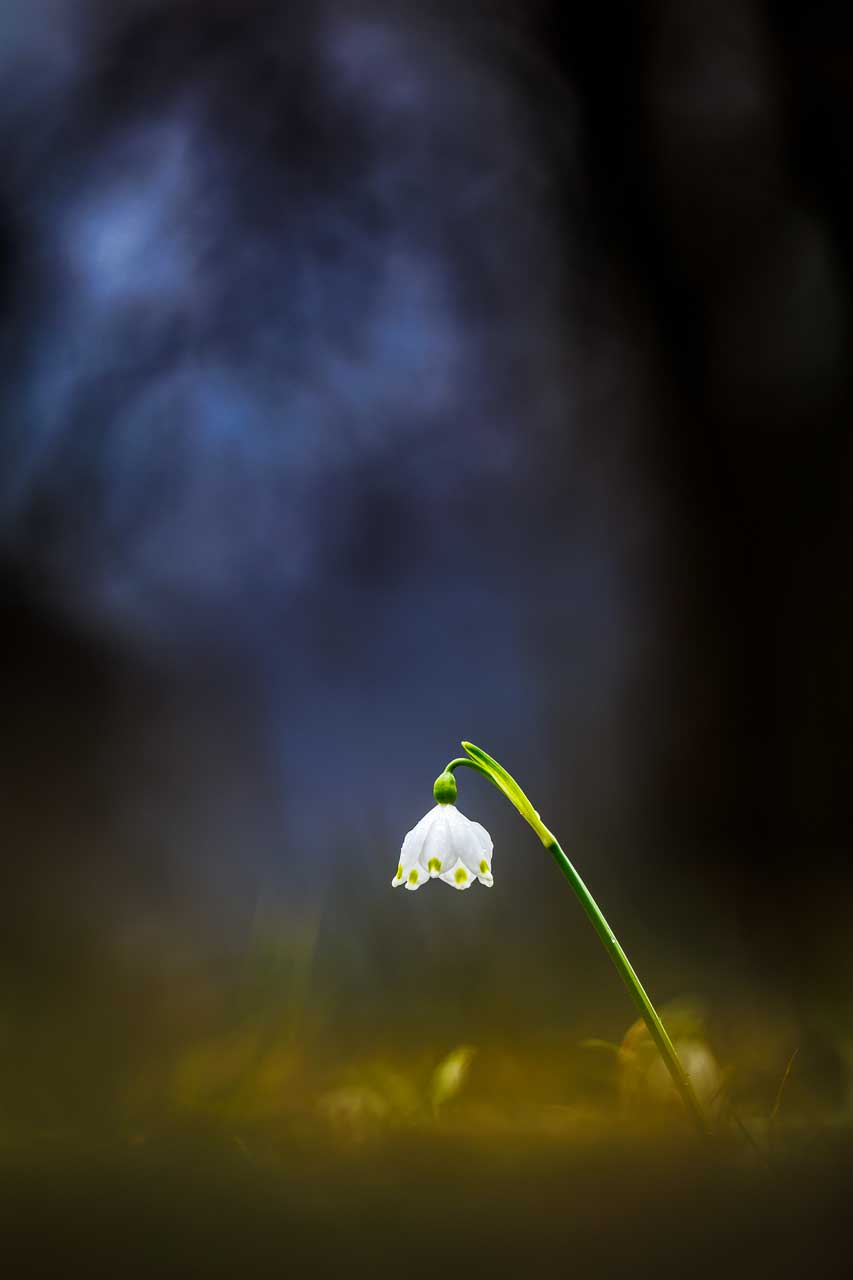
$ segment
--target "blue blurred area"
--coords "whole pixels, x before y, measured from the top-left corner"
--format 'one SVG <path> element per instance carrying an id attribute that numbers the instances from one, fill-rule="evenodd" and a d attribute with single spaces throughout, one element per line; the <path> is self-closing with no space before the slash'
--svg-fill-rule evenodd
<path id="1" fill-rule="evenodd" d="M 413 930 L 434 945 L 456 905 L 392 901 L 388 887 L 401 837 L 429 806 L 432 780 L 464 736 L 480 742 L 516 772 L 673 989 L 692 978 L 676 904 L 683 903 L 698 958 L 726 971 L 801 920 L 798 861 L 818 849 L 825 882 L 842 891 L 849 812 L 849 431 L 849 200 L 825 118 L 852 109 L 842 77 L 814 90 L 833 22 L 743 3 L 657 6 L 648 22 L 556 6 L 327 4 L 42 3 L 0 6 L 2 309 L 0 313 L 0 552 L 4 593 L 4 699 L 11 719 L 6 841 L 26 905 L 14 941 L 45 939 L 67 912 L 135 937 L 173 912 L 189 930 L 245 938 L 260 901 L 336 916 L 356 880 L 385 895 L 396 946 Z M 527 861 L 539 854 L 512 815 L 470 778 L 459 803 L 496 832 L 496 901 L 468 904 L 477 938 L 503 937 L 570 960 L 587 955 Z"/>
<path id="2" fill-rule="evenodd" d="M 445 27 L 394 13 L 331 5 L 318 16 L 246 17 L 226 6 L 199 29 L 190 7 L 99 12 L 57 8 L 60 29 L 20 22 L 16 37 L 45 74 L 28 98 L 18 85 L 19 59 L 5 68 L 17 112 L 6 112 L 8 128 L 32 127 L 30 144 L 13 150 L 6 191 L 16 257 L 10 270 L 1 519 L 6 557 L 37 581 L 44 604 L 153 670 L 211 665 L 244 710 L 283 799 L 273 815 L 243 814 L 239 873 L 277 861 L 317 863 L 366 804 L 395 831 L 411 819 L 407 784 L 423 795 L 462 732 L 521 744 L 538 764 L 551 694 L 537 672 L 537 634 L 567 595 L 605 642 L 618 588 L 599 552 L 567 581 L 539 517 L 549 469 L 566 452 L 577 410 L 569 350 L 572 240 L 565 235 L 552 185 L 555 143 L 535 134 L 526 103 L 467 36 L 448 45 Z M 183 856 L 210 838 L 203 822 L 182 834 Z M 572 163 L 567 123 L 559 123 L 562 163 Z"/>

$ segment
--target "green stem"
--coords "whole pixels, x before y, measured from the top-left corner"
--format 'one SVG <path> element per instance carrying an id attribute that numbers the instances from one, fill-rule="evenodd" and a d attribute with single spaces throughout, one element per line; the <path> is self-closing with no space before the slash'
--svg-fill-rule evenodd
<path id="1" fill-rule="evenodd" d="M 545 827 L 528 798 L 517 783 L 498 762 L 471 743 L 463 742 L 463 746 L 471 758 L 459 758 L 448 763 L 447 771 L 452 773 L 457 766 L 466 765 L 488 777 L 517 809 L 538 835 L 545 848 L 549 850 L 562 873 L 569 883 L 621 977 L 667 1067 L 674 1084 L 698 1130 L 705 1136 L 710 1131 L 707 1116 L 694 1090 L 688 1074 L 651 1000 L 588 888 L 552 833 Z"/>
<path id="2" fill-rule="evenodd" d="M 708 1135 L 708 1120 L 693 1087 L 688 1074 L 652 1002 L 600 909 L 581 877 L 555 838 L 548 848 L 562 873 L 568 881 L 620 975 L 645 1023 L 654 1042 L 658 1049 L 689 1114 L 701 1133 Z"/>
<path id="3" fill-rule="evenodd" d="M 474 760 L 463 757 L 451 760 L 447 765 L 443 772 L 452 774 L 457 767 L 462 766 L 470 767 L 483 775 L 494 785 L 500 790 L 501 789 L 493 776 L 488 769 Z"/>

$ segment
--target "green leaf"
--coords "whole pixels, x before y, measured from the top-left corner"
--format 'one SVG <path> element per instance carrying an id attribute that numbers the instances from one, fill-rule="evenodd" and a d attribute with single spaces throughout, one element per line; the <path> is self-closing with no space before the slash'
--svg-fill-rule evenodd
<path id="1" fill-rule="evenodd" d="M 480 748 L 469 742 L 463 741 L 461 745 L 466 753 L 474 763 L 486 773 L 534 830 L 546 848 L 554 844 L 554 836 L 542 822 L 538 813 L 516 780 L 493 758 Z"/>

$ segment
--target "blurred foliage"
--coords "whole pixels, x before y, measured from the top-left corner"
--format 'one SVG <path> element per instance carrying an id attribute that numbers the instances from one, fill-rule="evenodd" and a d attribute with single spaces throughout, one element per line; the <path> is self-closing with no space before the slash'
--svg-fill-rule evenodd
<path id="1" fill-rule="evenodd" d="M 228 1276 L 299 1262 L 316 1275 L 446 1268 L 488 1263 L 492 1274 L 536 1274 L 554 1250 L 571 1246 L 572 1266 L 639 1275 L 690 1259 L 690 1274 L 716 1276 L 732 1249 L 751 1274 L 796 1275 L 803 1256 L 820 1257 L 815 1223 L 833 1218 L 853 1154 L 853 1030 L 839 1010 L 800 1023 L 738 1007 L 706 1010 L 689 998 L 664 1007 L 663 1015 L 717 1121 L 711 1147 L 699 1147 L 640 1024 L 614 1028 L 603 1014 L 600 1038 L 568 1023 L 508 1037 L 500 1024 L 471 1041 L 447 1043 L 424 1005 L 421 1033 L 386 1000 L 384 1034 L 340 1032 L 340 1020 L 358 1024 L 360 1005 L 341 1006 L 334 976 L 351 958 L 352 946 L 323 941 L 324 963 L 318 966 L 319 921 L 257 920 L 243 955 L 203 959 L 181 940 L 154 939 L 110 955 L 97 950 L 66 985 L 62 1003 L 5 999 L 0 1018 L 0 1220 L 4 1241 L 33 1231 L 64 1260 L 76 1251 L 123 1250 L 132 1238 L 148 1274 L 165 1274 L 158 1252 L 203 1258 L 202 1274 Z M 411 1220 L 422 1226 L 429 1205 L 439 1210 L 412 1252 Z"/>
<path id="2" fill-rule="evenodd" d="M 550 1027 L 509 1040 L 499 1028 L 475 1042 L 443 1043 L 431 1027 L 427 1004 L 421 1037 L 410 1036 L 409 1010 L 398 1023 L 393 1002 L 387 1003 L 384 1035 L 341 1035 L 326 1010 L 335 1007 L 335 947 L 324 943 L 325 964 L 316 966 L 320 920 L 257 919 L 243 956 L 206 966 L 163 938 L 143 949 L 110 956 L 95 952 L 96 963 L 67 988 L 62 1006 L 6 1000 L 0 1019 L 3 1052 L 0 1136 L 13 1145 L 36 1134 L 85 1141 L 95 1136 L 139 1143 L 200 1129 L 252 1148 L 285 1145 L 297 1132 L 322 1142 L 363 1143 L 395 1132 L 553 1135 L 569 1140 L 650 1130 L 676 1138 L 687 1136 L 679 1103 L 643 1024 L 635 1021 L 613 1039 L 584 1037 L 574 1026 Z M 766 1011 L 764 1021 L 733 1006 L 710 1012 L 694 999 L 665 1004 L 662 1013 L 700 1094 L 715 1117 L 718 1135 L 737 1157 L 762 1161 L 791 1141 L 845 1128 L 853 1116 L 853 1031 L 840 1014 L 795 1024 Z M 336 962 L 346 963 L 345 945 Z"/>

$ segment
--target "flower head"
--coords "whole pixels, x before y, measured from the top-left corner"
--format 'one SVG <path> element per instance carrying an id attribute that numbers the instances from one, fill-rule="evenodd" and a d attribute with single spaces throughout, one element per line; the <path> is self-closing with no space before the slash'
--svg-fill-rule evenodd
<path id="1" fill-rule="evenodd" d="M 488 886 L 493 884 L 491 869 L 493 843 L 488 833 L 481 825 L 466 818 L 453 803 L 437 803 L 406 836 L 402 845 L 399 864 L 391 884 L 395 887 L 404 884 L 407 889 L 415 890 L 428 880 L 438 878 L 458 889 L 468 889 L 475 879 Z"/>

